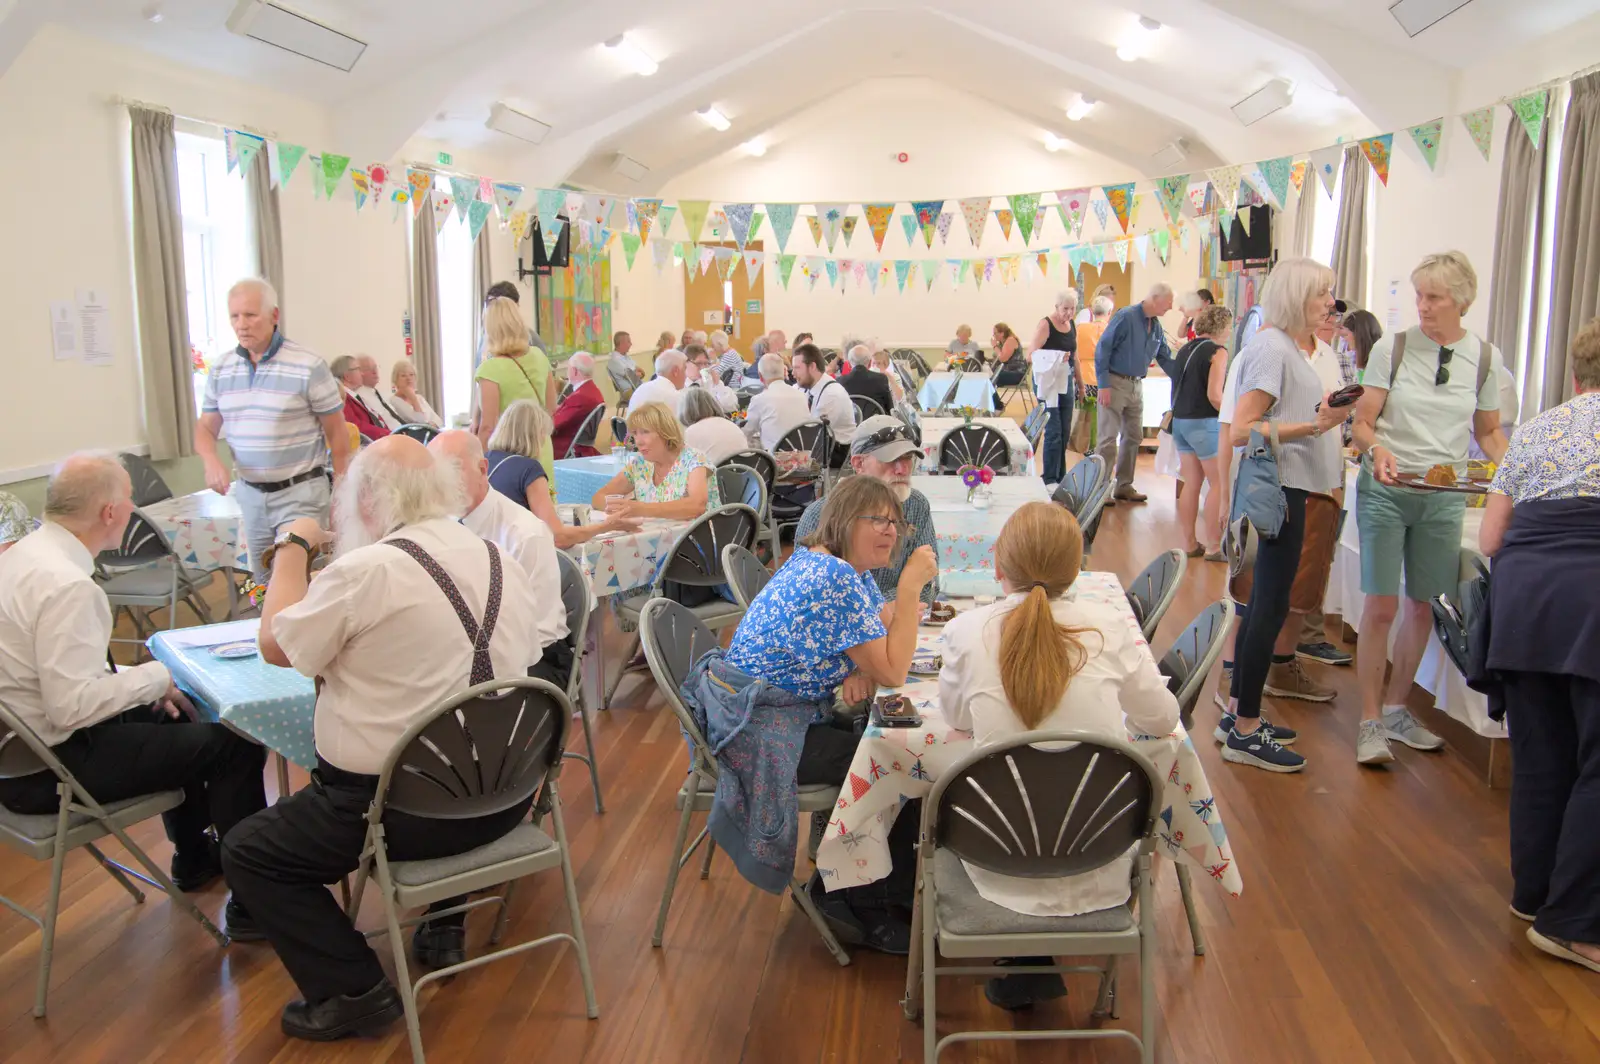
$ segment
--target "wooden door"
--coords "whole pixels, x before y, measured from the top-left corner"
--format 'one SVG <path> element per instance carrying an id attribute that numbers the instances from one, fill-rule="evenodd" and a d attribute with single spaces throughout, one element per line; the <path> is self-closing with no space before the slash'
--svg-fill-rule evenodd
<path id="1" fill-rule="evenodd" d="M 1098 268 L 1086 262 L 1081 268 L 1081 287 L 1083 307 L 1091 306 L 1095 290 L 1102 284 L 1110 284 L 1115 291 L 1114 302 L 1118 308 L 1128 306 L 1131 302 L 1131 268 L 1124 267 L 1111 263 L 1106 263 Z"/>
<path id="2" fill-rule="evenodd" d="M 764 290 L 767 266 L 765 262 L 754 283 L 750 282 L 745 264 L 732 243 L 700 245 L 707 248 L 726 247 L 735 250 L 735 262 L 729 281 L 725 284 L 714 262 L 702 276 L 696 263 L 688 264 L 691 269 L 685 288 L 685 323 L 688 328 L 709 332 L 721 327 L 727 331 L 735 348 L 748 355 L 750 341 L 766 333 Z M 745 250 L 764 255 L 761 241 L 750 241 Z"/>

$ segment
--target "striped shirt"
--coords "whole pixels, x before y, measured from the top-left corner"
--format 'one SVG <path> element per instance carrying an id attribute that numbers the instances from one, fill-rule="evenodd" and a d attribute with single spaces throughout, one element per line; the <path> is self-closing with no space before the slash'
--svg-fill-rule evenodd
<path id="1" fill-rule="evenodd" d="M 1289 335 L 1278 328 L 1263 325 L 1240 355 L 1239 400 L 1251 391 L 1263 391 L 1274 399 L 1263 419 L 1287 423 L 1315 422 L 1316 408 L 1324 394 L 1321 377 Z M 1331 432 L 1319 437 L 1308 437 L 1282 442 L 1278 455 L 1279 476 L 1283 486 L 1327 495 L 1341 485 L 1340 436 Z"/>
<path id="2" fill-rule="evenodd" d="M 743 375 L 745 368 L 745 364 L 737 351 L 730 348 L 717 359 L 714 366 L 719 376 L 726 378 L 731 371 L 737 377 Z"/>
<path id="3" fill-rule="evenodd" d="M 202 412 L 222 415 L 224 433 L 242 480 L 273 483 L 324 467 L 327 447 L 319 418 L 343 411 L 343 397 L 325 362 L 316 354 L 279 333 L 257 364 L 253 363 L 242 347 L 220 359 L 208 374 Z"/>

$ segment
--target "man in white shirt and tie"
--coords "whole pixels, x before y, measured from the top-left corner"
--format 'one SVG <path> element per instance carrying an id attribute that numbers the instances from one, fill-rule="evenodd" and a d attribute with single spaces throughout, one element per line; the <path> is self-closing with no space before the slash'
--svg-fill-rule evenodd
<path id="1" fill-rule="evenodd" d="M 627 410 L 630 415 L 642 405 L 649 402 L 661 402 L 676 416 L 679 408 L 679 394 L 685 385 L 687 373 L 687 358 L 681 350 L 668 349 L 657 355 L 654 363 L 656 376 L 637 387 L 629 401 Z"/>
<path id="2" fill-rule="evenodd" d="M 100 804 L 182 788 L 185 802 L 163 816 L 175 849 L 171 864 L 172 879 L 182 891 L 198 890 L 221 874 L 215 839 L 265 806 L 263 775 L 266 751 L 221 724 L 194 722 L 194 709 L 173 684 L 166 667 L 155 661 L 110 672 L 107 667 L 113 616 L 104 591 L 91 579 L 96 555 L 120 544 L 133 509 L 129 477 L 115 455 L 81 454 L 67 459 L 48 480 L 44 523 L 0 557 L 0 701 L 31 729 Z M 0 804 L 19 814 L 56 816 L 60 801 L 57 776 L 48 771 L 0 779 Z"/>
<path id="3" fill-rule="evenodd" d="M 350 466 L 333 503 L 338 542 L 334 561 L 311 579 L 309 565 L 328 535 L 310 518 L 294 521 L 275 545 L 259 634 L 262 659 L 319 678 L 315 721 L 317 764 L 311 785 L 240 824 L 223 840 L 223 865 L 230 884 L 254 920 L 228 929 L 236 941 L 268 940 L 304 996 L 284 1008 L 280 1027 L 291 1036 L 320 1042 L 379 1031 L 403 1014 L 399 996 L 364 938 L 326 887 L 359 866 L 369 809 L 383 765 L 407 730 L 444 699 L 484 680 L 524 677 L 540 657 L 539 617 L 546 609 L 509 556 L 458 521 L 464 502 L 455 473 L 413 438 L 389 435 L 362 451 Z M 528 815 L 529 800 L 498 813 L 469 819 L 435 820 L 391 812 L 385 816 L 386 844 L 391 861 L 450 857 L 500 838 Z M 442 966 L 465 958 L 463 913 L 421 922 L 411 944 L 424 965 Z M 451 898 L 432 907 L 441 910 L 464 900 Z"/>
<path id="4" fill-rule="evenodd" d="M 764 390 L 751 397 L 743 430 L 750 441 L 771 452 L 786 433 L 811 418 L 806 393 L 785 381 L 786 367 L 780 355 L 768 352 L 759 358 L 757 364 Z"/>
<path id="5" fill-rule="evenodd" d="M 355 356 L 361 376 L 361 385 L 355 393 L 364 406 L 389 430 L 393 431 L 407 423 L 384 397 L 378 387 L 380 379 L 378 364 L 372 356 L 364 354 Z"/>
<path id="6" fill-rule="evenodd" d="M 833 454 L 830 463 L 830 468 L 841 468 L 848 459 L 850 443 L 856 423 L 855 410 L 850 394 L 839 381 L 827 375 L 824 357 L 816 346 L 808 343 L 795 348 L 792 371 L 798 384 L 806 392 L 811 416 L 827 424 L 834 442 Z"/>

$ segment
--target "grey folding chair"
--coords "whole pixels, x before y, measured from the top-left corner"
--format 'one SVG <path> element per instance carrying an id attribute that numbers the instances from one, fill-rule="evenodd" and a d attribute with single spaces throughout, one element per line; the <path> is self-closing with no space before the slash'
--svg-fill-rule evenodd
<path id="1" fill-rule="evenodd" d="M 723 548 L 722 562 L 729 586 L 740 606 L 746 610 L 771 578 L 773 574 L 754 553 L 736 544 L 729 544 Z"/>
<path id="2" fill-rule="evenodd" d="M 55 815 L 16 814 L 0 804 L 0 845 L 36 860 L 51 862 L 51 880 L 42 916 L 1 894 L 1 903 L 41 928 L 40 955 L 33 1016 L 45 1017 L 65 857 L 70 850 L 83 848 L 140 904 L 145 894 L 129 880 L 130 876 L 167 893 L 173 903 L 194 919 L 223 947 L 229 943 L 225 935 L 174 885 L 168 876 L 127 834 L 125 829 L 180 806 L 184 800 L 183 790 L 169 790 L 101 805 L 90 795 L 36 734 L 7 708 L 0 705 L 0 778 L 16 778 L 48 771 L 56 777 L 59 806 Z M 94 843 L 112 835 L 149 874 L 144 874 L 108 859 Z"/>
<path id="3" fill-rule="evenodd" d="M 763 505 L 758 511 L 763 521 L 763 528 L 757 538 L 758 543 L 767 542 L 773 558 L 777 558 L 779 546 L 778 530 L 772 516 L 772 495 L 777 476 L 777 462 L 769 452 L 757 449 L 749 449 L 735 453 L 722 461 L 721 466 L 740 466 L 754 471 L 761 479 L 764 490 Z M 728 500 L 729 496 L 723 492 L 721 499 Z"/>
<path id="4" fill-rule="evenodd" d="M 948 410 L 955 401 L 958 394 L 961 382 L 965 374 L 965 370 L 957 369 L 946 393 L 936 405 L 935 409 L 942 412 Z"/>
<path id="5" fill-rule="evenodd" d="M 367 937 L 388 935 L 414 1061 L 425 1064 L 416 996 L 423 985 L 554 942 L 567 941 L 575 950 L 589 1018 L 597 1018 L 598 1010 L 556 782 L 570 706 L 557 687 L 537 678 L 520 677 L 477 684 L 443 701 L 409 729 L 387 757 L 367 817 L 367 837 L 349 910 L 355 912 L 368 878 L 377 881 L 386 925 Z M 422 907 L 449 898 L 505 886 L 504 894 L 474 899 L 429 917 L 495 904 L 500 909 L 489 942 L 497 946 L 508 924 L 510 891 L 518 878 L 560 867 L 572 929 L 492 951 L 459 964 L 438 968 L 411 982 L 403 929 L 423 918 L 400 920 L 400 910 Z M 462 854 L 432 860 L 392 862 L 387 854 L 383 816 L 391 810 L 418 817 L 445 820 L 484 816 L 511 808 L 533 797 L 533 820 L 520 823 L 499 839 Z M 555 825 L 553 839 L 539 827 L 547 814 Z"/>
<path id="6" fill-rule="evenodd" d="M 922 1015 L 925 1064 L 933 1064 L 947 1044 L 977 1040 L 1125 1039 L 1140 1047 L 1143 1064 L 1153 1064 L 1157 1001 L 1154 978 L 1156 929 L 1151 867 L 1162 782 L 1154 767 L 1131 743 L 1078 732 L 1029 732 L 972 752 L 941 775 L 923 806 L 919 864 L 920 875 L 903 1007 L 909 1019 Z M 961 1031 L 937 1038 L 936 982 L 938 977 L 1043 973 L 1095 972 L 1101 980 L 1093 1017 L 1118 1016 L 1116 959 L 1131 953 L 1140 957 L 1141 1034 L 1119 1029 Z M 1082 874 L 1109 864 L 1137 846 L 1131 901 L 1112 908 L 1070 917 L 1043 917 L 1020 914 L 982 898 L 962 862 L 990 871 L 1025 878 L 1056 878 Z M 1106 957 L 1106 966 L 940 966 L 940 957 L 957 960 L 1005 957 Z"/>
<path id="7" fill-rule="evenodd" d="M 585 742 L 585 753 L 563 750 L 563 756 L 586 764 L 590 775 L 597 814 L 605 812 L 589 715 L 583 703 L 582 666 L 590 615 L 590 594 L 588 585 L 576 560 L 565 551 L 557 551 L 560 574 L 560 590 L 569 630 L 567 639 L 572 653 L 572 663 L 565 694 L 582 724 Z"/>
<path id="8" fill-rule="evenodd" d="M 913 441 L 920 447 L 922 442 L 922 431 L 920 414 L 914 404 L 914 394 L 908 391 L 907 400 L 897 403 L 893 412 L 910 431 Z"/>
<path id="9" fill-rule="evenodd" d="M 132 486 L 132 501 L 137 508 L 174 497 L 173 492 L 150 461 L 142 456 L 125 452 L 119 455 L 122 465 L 129 475 Z"/>
<path id="10" fill-rule="evenodd" d="M 186 603 L 202 623 L 211 623 L 211 615 L 201 592 L 211 583 L 212 573 L 196 573 L 187 569 L 173 551 L 163 533 L 139 509 L 132 512 L 120 546 L 98 555 L 96 580 L 106 595 L 113 612 L 126 610 L 135 627 L 136 637 L 112 637 L 111 642 L 135 643 L 142 646 L 149 633 L 156 630 L 151 615 L 160 610 L 167 610 L 167 628 L 176 627 L 176 610 L 180 602 Z"/>
<path id="11" fill-rule="evenodd" d="M 1104 509 L 1114 490 L 1114 481 L 1108 477 L 1096 488 L 1088 499 L 1084 501 L 1074 513 L 1084 537 L 1084 567 L 1087 568 L 1098 531 Z"/>
<path id="12" fill-rule="evenodd" d="M 872 416 L 879 416 L 885 413 L 877 401 L 867 396 L 852 394 L 851 399 L 855 411 L 857 424 Z"/>
<path id="13" fill-rule="evenodd" d="M 1068 470 L 1060 486 L 1069 489 L 1073 497 L 1080 504 L 1090 499 L 1101 485 L 1108 480 L 1108 468 L 1104 457 L 1097 453 L 1083 457 Z"/>
<path id="14" fill-rule="evenodd" d="M 647 604 L 640 622 L 641 640 L 649 667 L 688 743 L 690 757 L 685 781 L 675 799 L 680 815 L 652 944 L 661 947 L 679 872 L 703 842 L 707 848 L 700 872 L 702 880 L 708 878 L 714 846 L 705 827 L 685 849 L 692 813 L 711 812 L 718 774 L 716 761 L 690 710 L 683 704 L 679 690 L 695 662 L 718 645 L 717 637 L 686 608 L 672 600 L 656 599 Z M 811 901 L 804 883 L 791 877 L 789 892 L 818 932 L 840 966 L 848 966 L 851 959 Z M 839 788 L 825 785 L 800 786 L 798 809 L 803 814 L 832 811 L 838 802 Z"/>
<path id="15" fill-rule="evenodd" d="M 978 424 L 958 426 L 950 431 L 939 444 L 939 466 L 940 472 L 953 473 L 965 465 L 990 467 L 996 474 L 1008 474 L 1011 470 L 1010 447 L 1003 435 L 991 426 Z"/>
<path id="16" fill-rule="evenodd" d="M 438 435 L 440 430 L 426 424 L 410 423 L 401 426 L 393 431 L 392 435 L 402 435 L 416 440 L 425 445 Z"/>
<path id="17" fill-rule="evenodd" d="M 1171 549 L 1157 556 L 1128 586 L 1127 596 L 1147 643 L 1152 639 L 1160 622 L 1174 601 L 1187 565 L 1187 557 L 1181 549 Z"/>
<path id="18" fill-rule="evenodd" d="M 1042 448 L 1042 440 L 1048 417 L 1048 408 L 1042 403 L 1034 406 L 1025 416 L 1021 426 L 1021 431 L 1037 454 Z"/>
<path id="19" fill-rule="evenodd" d="M 577 457 L 577 448 L 581 446 L 593 448 L 597 438 L 600 424 L 605 415 L 605 407 L 603 403 L 595 407 L 580 425 L 562 458 L 570 458 Z"/>
<path id="20" fill-rule="evenodd" d="M 1209 605 L 1190 623 L 1158 661 L 1158 669 L 1166 677 L 1179 705 L 1180 719 L 1186 729 L 1192 727 L 1193 711 L 1209 675 L 1223 652 L 1226 635 L 1235 617 L 1235 607 L 1230 598 Z M 1176 867 L 1181 892 L 1190 928 L 1194 954 L 1205 955 L 1205 941 L 1193 900 L 1191 876 L 1188 865 L 1178 863 Z"/>
<path id="21" fill-rule="evenodd" d="M 614 446 L 621 446 L 625 444 L 629 434 L 626 417 L 621 416 L 612 416 L 610 422 L 613 441 Z"/>
<path id="22" fill-rule="evenodd" d="M 786 452 L 799 452 L 808 455 L 810 464 L 817 472 L 812 476 L 786 478 L 782 485 L 786 487 L 812 485 L 818 498 L 826 495 L 828 465 L 832 449 L 831 435 L 826 425 L 819 421 L 811 420 L 794 427 L 781 437 L 773 449 L 774 456 Z M 805 507 L 789 502 L 780 494 L 775 492 L 772 499 L 772 517 L 778 529 L 798 524 Z"/>

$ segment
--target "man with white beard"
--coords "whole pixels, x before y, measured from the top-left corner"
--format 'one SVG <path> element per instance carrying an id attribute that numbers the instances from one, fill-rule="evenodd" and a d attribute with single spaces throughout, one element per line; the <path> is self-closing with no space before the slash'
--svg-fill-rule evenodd
<path id="1" fill-rule="evenodd" d="M 911 476 L 921 450 L 902 421 L 891 415 L 877 415 L 866 419 L 856 426 L 849 453 L 851 465 L 857 474 L 873 477 L 888 484 L 902 504 L 905 526 L 901 533 L 895 557 L 891 565 L 870 571 L 886 601 L 893 601 L 896 596 L 900 574 L 906 560 L 916 548 L 926 545 L 937 549 L 930 504 L 925 496 L 911 487 Z M 819 525 L 824 502 L 820 499 L 808 504 L 794 536 L 797 543 L 811 535 Z M 931 603 L 938 596 L 939 584 L 937 575 L 922 591 L 922 601 Z"/>
<path id="2" fill-rule="evenodd" d="M 526 676 L 540 657 L 539 614 L 551 605 L 539 602 L 516 562 L 456 519 L 466 510 L 456 472 L 413 439 L 394 435 L 375 442 L 352 461 L 333 501 L 338 540 L 334 562 L 311 579 L 310 564 L 329 538 L 313 518 L 289 523 L 266 560 L 271 572 L 258 638 L 263 660 L 319 679 L 314 721 L 317 760 L 312 785 L 237 824 L 222 843 L 222 869 L 250 920 L 228 923 L 234 941 L 270 941 L 304 998 L 285 1006 L 280 1025 L 291 1036 L 321 1042 L 378 1031 L 402 1015 L 401 1000 L 373 952 L 326 886 L 357 869 L 366 833 L 366 817 L 383 765 L 404 732 L 441 701 L 475 683 Z M 389 812 L 384 819 L 389 858 L 408 862 L 456 855 L 501 837 L 526 816 L 531 798 L 497 814 L 468 819 L 430 820 Z M 464 913 L 419 923 L 411 944 L 419 963 L 439 967 L 464 960 Z M 436 903 L 434 911 L 463 903 L 459 898 Z"/>

